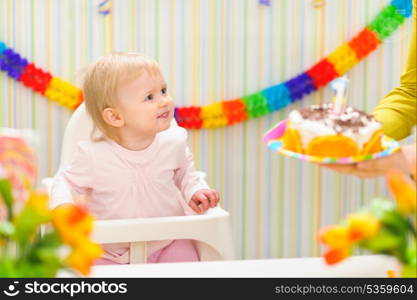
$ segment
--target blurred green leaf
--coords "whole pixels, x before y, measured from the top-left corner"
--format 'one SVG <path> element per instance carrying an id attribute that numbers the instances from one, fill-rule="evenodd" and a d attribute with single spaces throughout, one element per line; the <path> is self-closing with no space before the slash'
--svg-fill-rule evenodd
<path id="1" fill-rule="evenodd" d="M 58 255 L 58 249 L 61 245 L 59 237 L 57 233 L 54 231 L 36 237 L 32 243 L 27 245 L 28 248 L 25 255 L 19 258 L 18 263 L 19 277 L 55 277 L 58 270 L 64 267 L 64 265 L 61 261 L 61 259 Z"/>
<path id="2" fill-rule="evenodd" d="M 401 237 L 397 236 L 390 231 L 385 229 L 386 228 L 382 228 L 378 234 L 374 237 L 370 239 L 362 241 L 359 245 L 365 248 L 377 253 L 380 252 L 387 252 L 397 248 L 401 245 L 403 239 Z"/>
<path id="3" fill-rule="evenodd" d="M 13 278 L 20 277 L 20 274 L 18 269 L 16 265 L 16 261 L 14 259 L 7 257 L 2 257 L 2 259 L 0 259 L 0 278 Z"/>
<path id="4" fill-rule="evenodd" d="M 2 221 L 4 222 L 0 222 L 0 236 L 9 237 L 11 237 L 15 232 L 15 228 L 13 224 L 11 222 L 7 221 Z"/>
<path id="5" fill-rule="evenodd" d="M 8 220 L 11 220 L 13 216 L 13 199 L 11 186 L 9 180 L 6 178 L 0 178 L 0 193 L 1 197 L 5 203 L 8 211 Z"/>
<path id="6" fill-rule="evenodd" d="M 45 259 L 45 255 L 51 253 L 56 253 L 61 244 L 59 236 L 56 232 L 49 232 L 40 237 L 40 234 L 36 240 L 32 244 L 30 250 L 27 255 L 28 259 L 34 262 L 47 261 L 47 259 Z M 57 256 L 57 254 L 54 255 Z"/>
<path id="7" fill-rule="evenodd" d="M 29 262 L 27 261 L 21 261 L 18 266 L 20 275 L 19 277 L 27 278 L 40 277 L 40 278 L 47 277 L 54 277 L 53 270 L 42 264 Z"/>
<path id="8" fill-rule="evenodd" d="M 375 253 L 379 253 L 394 256 L 400 261 L 404 263 L 406 260 L 407 238 L 407 234 L 399 234 L 384 227 L 383 227 L 378 234 L 374 237 L 363 241 L 359 243 L 359 246 L 369 250 Z"/>
<path id="9" fill-rule="evenodd" d="M 406 251 L 406 258 L 407 264 L 411 266 L 415 269 L 417 268 L 417 257 L 416 244 L 416 240 L 414 239 L 411 240 L 409 244 Z"/>
<path id="10" fill-rule="evenodd" d="M 417 272 L 415 264 L 414 266 L 404 264 L 402 268 L 401 275 L 402 278 L 416 278 L 417 276 Z"/>
<path id="11" fill-rule="evenodd" d="M 50 248 L 41 248 L 43 249 L 39 249 L 36 253 L 36 256 L 43 265 L 48 266 L 48 268 L 53 269 L 58 269 L 64 266 L 61 262 L 60 258 L 57 254 L 57 253 L 56 249 Z"/>
<path id="12" fill-rule="evenodd" d="M 29 206 L 25 206 L 21 213 L 15 218 L 14 222 L 16 233 L 16 238 L 20 246 L 24 247 L 23 246 L 32 240 L 34 235 L 38 232 L 40 225 L 48 221 L 50 217 L 39 214 L 34 208 Z"/>
<path id="13" fill-rule="evenodd" d="M 56 256 L 51 253 L 46 254 L 44 253 L 40 255 L 43 256 L 48 260 L 38 260 L 34 261 L 30 259 L 27 259 L 19 261 L 18 269 L 20 273 L 20 277 L 55 277 L 57 271 L 63 267 L 63 265 Z M 43 252 L 50 252 L 50 250 L 40 251 Z"/>

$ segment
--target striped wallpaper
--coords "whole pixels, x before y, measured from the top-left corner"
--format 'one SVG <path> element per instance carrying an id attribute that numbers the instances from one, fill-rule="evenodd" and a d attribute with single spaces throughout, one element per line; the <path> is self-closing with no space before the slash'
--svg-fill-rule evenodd
<path id="1" fill-rule="evenodd" d="M 283 81 L 305 70 L 354 35 L 390 1 L 382 0 L 327 0 L 324 7 L 315 9 L 313 0 L 271 0 L 271 7 L 260 5 L 257 0 L 112 0 L 112 14 L 105 16 L 98 13 L 99 0 L 0 0 L 0 39 L 27 58 L 54 75 L 75 83 L 77 72 L 108 51 L 137 51 L 155 57 L 161 64 L 172 94 L 177 105 L 204 105 L 216 101 L 235 98 Z M 235 245 L 239 258 L 260 258 L 314 256 L 320 254 L 320 248 L 315 241 L 316 230 L 323 225 L 337 222 L 345 214 L 368 202 L 371 196 L 387 194 L 383 180 L 359 180 L 322 170 L 313 165 L 282 157 L 269 151 L 261 142 L 262 134 L 278 121 L 284 119 L 290 110 L 302 106 L 330 101 L 331 91 L 326 87 L 288 108 L 259 119 L 221 129 L 190 132 L 189 139 L 198 167 L 206 172 L 209 184 L 221 192 L 223 205 L 231 214 Z M 71 112 L 30 91 L 1 73 L 0 78 L 0 125 L 5 127 L 34 128 L 36 135 L 35 141 L 41 177 L 53 175 L 58 166 L 62 134 Z M 405 63 L 411 28 L 411 17 L 400 29 L 372 54 L 348 73 L 350 81 L 349 92 L 350 104 L 368 111 L 392 88 L 396 86 Z"/>

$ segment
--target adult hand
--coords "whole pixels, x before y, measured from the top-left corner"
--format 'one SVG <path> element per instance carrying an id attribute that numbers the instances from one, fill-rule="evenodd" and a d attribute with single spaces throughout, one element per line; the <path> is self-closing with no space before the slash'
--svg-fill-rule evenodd
<path id="1" fill-rule="evenodd" d="M 353 175 L 362 178 L 371 178 L 385 175 L 388 170 L 392 169 L 396 169 L 408 175 L 413 174 L 415 177 L 416 161 L 416 144 L 402 146 L 401 150 L 389 156 L 385 157 L 353 164 L 346 165 L 328 164 L 319 164 L 328 169 L 336 171 L 345 174 Z"/>

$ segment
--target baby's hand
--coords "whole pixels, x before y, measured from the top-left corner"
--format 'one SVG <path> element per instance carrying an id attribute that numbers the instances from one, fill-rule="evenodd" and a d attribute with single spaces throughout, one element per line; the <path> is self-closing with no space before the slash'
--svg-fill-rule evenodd
<path id="1" fill-rule="evenodd" d="M 210 207 L 212 208 L 216 206 L 219 201 L 219 194 L 217 191 L 208 189 L 201 189 L 203 190 L 198 190 L 192 197 L 189 203 L 189 206 L 197 213 L 203 213 L 208 210 L 209 206 Z"/>

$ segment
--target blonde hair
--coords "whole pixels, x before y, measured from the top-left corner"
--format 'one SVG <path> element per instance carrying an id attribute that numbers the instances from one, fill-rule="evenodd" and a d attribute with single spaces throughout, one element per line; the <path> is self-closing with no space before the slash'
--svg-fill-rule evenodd
<path id="1" fill-rule="evenodd" d="M 85 106 L 94 123 L 94 129 L 91 135 L 93 140 L 101 140 L 105 137 L 95 137 L 95 132 L 97 129 L 105 136 L 117 141 L 117 137 L 112 127 L 103 120 L 102 112 L 107 108 L 113 108 L 117 106 L 117 90 L 121 83 L 128 83 L 140 76 L 145 72 L 152 76 L 161 74 L 159 64 L 154 60 L 142 54 L 130 53 L 114 52 L 104 56 L 87 68 L 83 76 L 82 84 Z"/>

